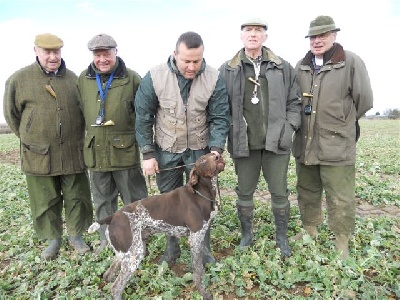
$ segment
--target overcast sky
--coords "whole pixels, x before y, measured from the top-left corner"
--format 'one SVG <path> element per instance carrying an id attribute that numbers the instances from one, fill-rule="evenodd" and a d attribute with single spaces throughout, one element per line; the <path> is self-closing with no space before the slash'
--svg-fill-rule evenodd
<path id="1" fill-rule="evenodd" d="M 205 46 L 204 56 L 208 64 L 217 68 L 225 61 L 231 58 L 242 46 L 240 39 L 240 23 L 250 16 L 258 16 L 266 19 L 269 24 L 267 46 L 294 66 L 305 54 L 309 49 L 308 39 L 304 38 L 307 33 L 310 21 L 319 15 L 330 15 L 341 30 L 337 36 L 337 40 L 346 49 L 356 53 L 363 59 L 369 72 L 374 93 L 374 107 L 368 114 L 382 113 L 387 108 L 400 108 L 400 98 L 399 94 L 400 78 L 399 41 L 398 32 L 400 28 L 400 0 L 278 0 L 246 1 L 190 0 L 96 1 L 60 0 L 46 1 L 20 0 L 4 1 L 0 0 L 0 24 L 1 40 L 0 55 L 2 62 L 2 69 L 0 73 L 0 92 L 2 105 L 5 81 L 12 73 L 34 61 L 33 42 L 36 34 L 48 32 L 56 34 L 64 40 L 62 55 L 69 69 L 78 74 L 89 65 L 92 59 L 91 53 L 87 48 L 87 42 L 97 33 L 107 33 L 114 37 L 118 45 L 118 55 L 126 62 L 127 66 L 143 76 L 153 65 L 166 61 L 174 49 L 176 41 L 180 34 L 187 31 L 196 31 L 202 36 Z M 1 110 L 0 123 L 5 122 Z"/>

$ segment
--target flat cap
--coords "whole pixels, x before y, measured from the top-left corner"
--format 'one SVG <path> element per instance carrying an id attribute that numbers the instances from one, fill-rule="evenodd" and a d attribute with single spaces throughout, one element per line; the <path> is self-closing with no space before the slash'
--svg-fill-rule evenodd
<path id="1" fill-rule="evenodd" d="M 268 26 L 266 21 L 265 20 L 258 17 L 251 17 L 244 21 L 241 25 L 241 29 L 242 31 L 245 26 L 258 26 L 263 27 L 266 31 L 268 28 Z"/>
<path id="2" fill-rule="evenodd" d="M 62 39 L 55 35 L 49 33 L 45 33 L 43 34 L 39 34 L 35 37 L 34 44 L 39 47 L 46 49 L 60 49 L 64 44 L 62 40 Z"/>
<path id="3" fill-rule="evenodd" d="M 92 51 L 100 49 L 109 49 L 116 48 L 117 46 L 117 44 L 113 37 L 112 37 L 109 35 L 103 33 L 95 36 L 88 42 L 88 48 L 91 52 Z"/>

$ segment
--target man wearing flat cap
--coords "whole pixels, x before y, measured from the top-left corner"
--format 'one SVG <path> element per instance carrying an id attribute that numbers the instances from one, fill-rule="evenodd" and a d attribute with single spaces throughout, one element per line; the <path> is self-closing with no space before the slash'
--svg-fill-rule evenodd
<path id="1" fill-rule="evenodd" d="M 293 133 L 300 125 L 300 102 L 299 89 L 295 79 L 294 68 L 286 61 L 277 55 L 269 48 L 263 46 L 268 37 L 267 32 L 268 27 L 265 20 L 252 17 L 241 24 L 241 37 L 244 47 L 219 68 L 226 82 L 229 98 L 231 117 L 230 133 L 228 137 L 228 150 L 233 160 L 238 181 L 236 186 L 237 202 L 237 212 L 241 227 L 241 234 L 240 248 L 253 244 L 254 193 L 257 188 L 261 170 L 271 195 L 272 211 L 274 215 L 276 234 L 276 244 L 280 251 L 282 256 L 287 257 L 292 255 L 287 235 L 290 212 L 289 193 L 287 186 L 287 174 Z"/>
<path id="2" fill-rule="evenodd" d="M 6 82 L 4 98 L 4 115 L 8 124 L 13 132 L 19 137 L 21 146 L 21 167 L 26 176 L 34 229 L 39 238 L 50 240 L 47 248 L 42 252 L 41 257 L 46 260 L 55 258 L 60 250 L 63 229 L 62 212 L 63 206 L 65 211 L 65 222 L 69 236 L 68 241 L 71 246 L 81 254 L 90 250 L 82 238 L 82 234 L 93 221 L 93 209 L 90 194 L 89 184 L 83 159 L 84 120 L 79 105 L 79 93 L 77 87 L 77 76 L 67 68 L 64 61 L 61 57 L 61 49 L 64 44 L 60 38 L 50 33 L 37 35 L 34 42 L 35 62 L 15 72 Z"/>
<path id="3" fill-rule="evenodd" d="M 293 152 L 297 165 L 297 188 L 299 207 L 303 226 L 306 232 L 314 238 L 318 235 L 317 226 L 323 222 L 321 207 L 322 196 L 325 191 L 327 206 L 328 226 L 335 235 L 335 247 L 341 254 L 341 259 L 347 259 L 349 255 L 348 242 L 355 228 L 355 171 L 356 143 L 360 134 L 358 120 L 373 106 L 373 96 L 369 77 L 364 63 L 358 55 L 344 49 L 335 39 L 339 30 L 330 16 L 319 16 L 310 23 L 309 31 L 306 36 L 310 42 L 310 49 L 302 60 L 298 62 L 296 69 L 302 94 L 301 129 L 296 133 Z"/>
<path id="4" fill-rule="evenodd" d="M 135 115 L 134 100 L 141 78 L 136 72 L 126 67 L 125 63 L 117 54 L 117 44 L 112 36 L 105 34 L 97 34 L 88 43 L 88 49 L 93 53 L 93 60 L 88 67 L 80 74 L 78 86 L 81 97 L 81 105 L 85 120 L 87 133 L 85 138 L 84 155 L 85 164 L 89 168 L 92 196 L 95 208 L 95 216 L 98 221 L 112 214 L 118 210 L 118 195 L 125 205 L 137 200 L 147 197 L 147 189 L 144 177 L 141 170 L 140 155 L 135 136 Z M 107 244 L 105 233 L 105 225 L 100 230 L 101 242 L 94 255 L 98 255 Z"/>

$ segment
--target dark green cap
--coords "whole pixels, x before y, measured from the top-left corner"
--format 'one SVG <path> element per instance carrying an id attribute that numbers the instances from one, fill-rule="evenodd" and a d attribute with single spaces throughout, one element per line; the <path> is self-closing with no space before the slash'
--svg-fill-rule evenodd
<path id="1" fill-rule="evenodd" d="M 311 36 L 315 36 L 328 32 L 340 31 L 340 28 L 336 28 L 334 21 L 331 16 L 318 16 L 316 19 L 310 22 L 310 26 L 309 31 L 307 36 L 304 36 L 307 38 Z"/>

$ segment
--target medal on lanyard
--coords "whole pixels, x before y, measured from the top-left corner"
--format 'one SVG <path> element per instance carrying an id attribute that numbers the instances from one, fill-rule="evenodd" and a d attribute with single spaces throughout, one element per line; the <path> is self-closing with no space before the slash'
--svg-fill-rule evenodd
<path id="1" fill-rule="evenodd" d="M 254 104 L 258 104 L 259 102 L 259 98 L 257 96 L 257 87 L 261 85 L 255 80 L 251 77 L 250 77 L 247 79 L 255 84 L 253 92 L 253 97 L 252 95 L 251 102 Z"/>
<path id="2" fill-rule="evenodd" d="M 105 104 L 106 96 L 108 92 L 110 86 L 115 72 L 113 72 L 110 76 L 106 85 L 105 89 L 103 91 L 101 84 L 100 77 L 96 72 L 96 80 L 98 88 L 100 95 L 100 110 L 99 114 L 96 118 L 95 121 L 95 125 L 91 125 L 93 126 L 114 125 L 114 123 L 112 120 L 105 122 Z"/>
<path id="3" fill-rule="evenodd" d="M 261 65 L 261 61 L 255 62 L 250 58 L 249 59 L 252 63 L 254 67 L 255 75 L 255 79 L 254 79 L 250 77 L 248 79 L 252 82 L 254 83 L 254 88 L 251 100 L 251 103 L 255 105 L 259 103 L 260 100 L 259 99 L 257 94 L 257 90 L 260 85 L 258 81 L 258 78 L 260 74 Z"/>

